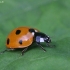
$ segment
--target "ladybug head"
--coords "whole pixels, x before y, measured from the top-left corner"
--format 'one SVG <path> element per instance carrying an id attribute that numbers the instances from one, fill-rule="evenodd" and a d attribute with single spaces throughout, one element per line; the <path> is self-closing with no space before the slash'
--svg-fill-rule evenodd
<path id="1" fill-rule="evenodd" d="M 50 43 L 51 41 L 50 37 L 48 36 L 47 36 L 44 38 L 45 42 Z"/>

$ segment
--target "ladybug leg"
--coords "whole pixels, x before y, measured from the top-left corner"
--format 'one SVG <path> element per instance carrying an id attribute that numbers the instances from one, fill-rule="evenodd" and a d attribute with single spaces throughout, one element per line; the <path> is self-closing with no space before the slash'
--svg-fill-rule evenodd
<path id="1" fill-rule="evenodd" d="M 45 42 L 47 47 L 51 47 L 50 44 Z"/>
<path id="2" fill-rule="evenodd" d="M 2 54 L 8 51 L 12 51 L 16 49 L 5 49 L 4 51 L 0 52 L 0 54 Z"/>
<path id="3" fill-rule="evenodd" d="M 28 47 L 27 47 L 22 50 L 22 54 L 20 55 L 22 55 L 27 51 Z"/>
<path id="4" fill-rule="evenodd" d="M 57 47 L 54 45 L 50 45 L 48 42 L 46 45 L 51 48 Z"/>
<path id="5" fill-rule="evenodd" d="M 37 45 L 43 50 L 44 50 L 45 53 L 46 51 L 42 46 L 40 43 L 41 42 L 36 42 Z"/>
<path id="6" fill-rule="evenodd" d="M 14 51 L 16 49 L 10 48 L 12 49 L 8 48 L 7 51 Z"/>
<path id="7" fill-rule="evenodd" d="M 53 45 L 50 45 L 52 44 L 45 42 L 47 47 L 48 47 L 52 48 L 53 46 L 53 48 L 57 46 Z"/>
<path id="8" fill-rule="evenodd" d="M 7 49 L 1 52 L 0 53 L 1 54 L 2 54 L 7 51 Z"/>
<path id="9" fill-rule="evenodd" d="M 42 46 L 40 43 L 45 41 L 41 40 L 41 37 L 40 36 L 36 36 L 35 38 L 34 36 L 34 41 L 43 51 L 44 49 L 44 53 L 46 51 Z"/>

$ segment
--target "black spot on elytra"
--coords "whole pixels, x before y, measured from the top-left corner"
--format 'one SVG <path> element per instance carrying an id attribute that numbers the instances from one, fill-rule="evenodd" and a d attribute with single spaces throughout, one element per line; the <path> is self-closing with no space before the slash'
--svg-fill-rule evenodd
<path id="1" fill-rule="evenodd" d="M 31 32 L 35 32 L 35 30 L 31 28 L 30 27 L 29 32 L 33 33 Z"/>
<path id="2" fill-rule="evenodd" d="M 10 40 L 8 37 L 7 42 L 7 46 L 9 44 Z"/>
<path id="3" fill-rule="evenodd" d="M 17 30 L 16 33 L 16 35 L 20 34 L 21 30 Z"/>
<path id="4" fill-rule="evenodd" d="M 21 41 L 20 39 L 19 44 L 22 44 L 22 40 Z"/>

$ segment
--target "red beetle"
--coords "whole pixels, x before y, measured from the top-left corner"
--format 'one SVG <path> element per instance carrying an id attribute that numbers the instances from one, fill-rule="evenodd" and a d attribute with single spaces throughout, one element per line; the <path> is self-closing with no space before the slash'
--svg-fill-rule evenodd
<path id="1" fill-rule="evenodd" d="M 7 39 L 6 43 L 7 49 L 0 53 L 6 52 L 4 51 L 14 50 L 18 48 L 24 48 L 22 52 L 22 56 L 23 54 L 28 48 L 32 43 L 33 45 L 33 41 L 34 42 L 39 46 L 45 51 L 46 51 L 42 46 L 40 43 L 42 42 L 46 42 L 48 45 L 51 41 L 50 37 L 45 34 L 34 28 L 24 27 L 19 27 L 17 28 L 12 31 L 11 32 L 8 36 Z"/>

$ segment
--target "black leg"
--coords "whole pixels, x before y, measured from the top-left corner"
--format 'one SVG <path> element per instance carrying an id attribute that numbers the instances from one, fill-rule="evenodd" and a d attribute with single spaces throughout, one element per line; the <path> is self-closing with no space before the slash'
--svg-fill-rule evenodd
<path id="1" fill-rule="evenodd" d="M 42 51 L 43 49 L 45 53 L 47 51 L 42 47 L 40 43 L 36 42 L 36 43 L 40 48 L 41 46 Z"/>
<path id="2" fill-rule="evenodd" d="M 47 48 L 48 47 L 51 47 L 49 43 L 46 43 Z"/>
<path id="3" fill-rule="evenodd" d="M 46 43 L 46 46 L 51 48 L 54 47 L 56 46 L 54 45 L 49 44 L 51 43 Z"/>
<path id="4" fill-rule="evenodd" d="M 16 49 L 7 49 L 1 52 L 0 53 L 1 54 L 2 54 L 8 51 L 12 51 Z"/>
<path id="5" fill-rule="evenodd" d="M 27 51 L 28 47 L 27 47 L 22 50 L 22 54 L 20 55 L 22 55 Z"/>
<path id="6" fill-rule="evenodd" d="M 0 53 L 1 54 L 2 54 L 7 51 L 7 49 L 1 52 Z"/>

